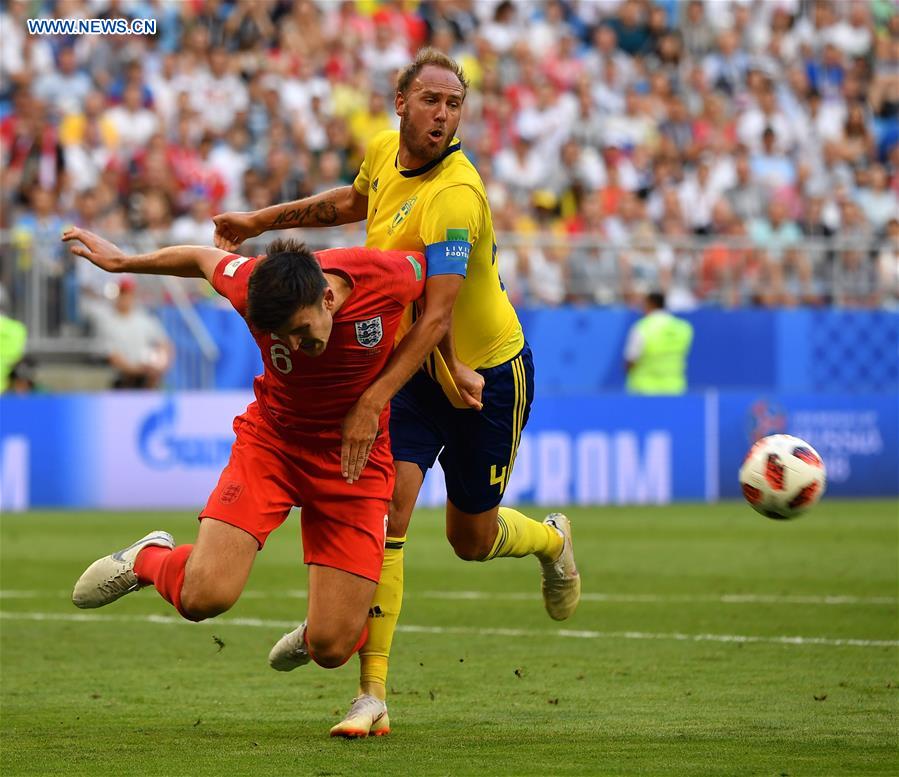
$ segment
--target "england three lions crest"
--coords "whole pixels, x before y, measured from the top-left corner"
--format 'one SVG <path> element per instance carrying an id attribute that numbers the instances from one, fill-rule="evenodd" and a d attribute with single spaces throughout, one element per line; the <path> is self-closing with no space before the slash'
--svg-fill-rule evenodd
<path id="1" fill-rule="evenodd" d="M 355 322 L 355 327 L 356 337 L 359 344 L 370 349 L 376 346 L 381 342 L 383 335 L 382 318 L 378 316 L 371 319 Z"/>

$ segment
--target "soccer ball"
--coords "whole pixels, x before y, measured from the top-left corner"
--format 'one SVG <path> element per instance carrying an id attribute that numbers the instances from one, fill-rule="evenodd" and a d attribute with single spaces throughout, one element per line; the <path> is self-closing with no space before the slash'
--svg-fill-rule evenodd
<path id="1" fill-rule="evenodd" d="M 739 471 L 739 479 L 744 497 L 755 510 L 769 518 L 781 520 L 795 518 L 816 504 L 824 493 L 826 482 L 826 472 L 822 459 L 812 446 L 800 438 L 784 434 L 776 434 L 759 439 L 749 451 Z"/>

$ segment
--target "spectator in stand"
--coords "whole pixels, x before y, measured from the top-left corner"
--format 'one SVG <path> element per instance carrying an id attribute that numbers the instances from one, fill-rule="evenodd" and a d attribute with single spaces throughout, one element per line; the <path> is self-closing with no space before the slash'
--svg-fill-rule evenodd
<path id="1" fill-rule="evenodd" d="M 522 21 L 518 18 L 516 5 L 510 0 L 501 0 L 494 9 L 492 22 L 485 23 L 482 27 L 482 34 L 491 42 L 498 54 L 505 55 L 516 44 L 523 34 Z"/>
<path id="2" fill-rule="evenodd" d="M 143 106 L 143 99 L 141 87 L 137 84 L 131 83 L 125 87 L 121 104 L 107 110 L 105 117 L 114 130 L 119 149 L 126 159 L 131 157 L 134 153 L 147 144 L 149 140 L 159 129 L 159 120 L 157 115 L 151 110 Z"/>
<path id="3" fill-rule="evenodd" d="M 802 221 L 800 225 L 804 235 L 813 238 L 829 238 L 834 234 L 834 230 L 827 224 L 824 218 L 824 199 L 821 197 L 814 197 L 807 200 L 804 211 Z"/>
<path id="4" fill-rule="evenodd" d="M 200 197 L 193 202 L 188 212 L 174 219 L 170 232 L 165 242 L 183 245 L 211 245 L 214 235 L 214 225 L 211 221 L 215 211 L 207 199 Z"/>
<path id="5" fill-rule="evenodd" d="M 48 105 L 60 116 L 70 113 L 79 113 L 88 94 L 91 90 L 91 81 L 88 75 L 79 69 L 73 45 L 65 45 L 57 52 L 57 66 L 37 79 L 34 86 L 34 96 Z"/>
<path id="6" fill-rule="evenodd" d="M 111 366 L 116 372 L 112 387 L 119 389 L 136 389 L 159 388 L 172 360 L 173 348 L 159 320 L 146 311 L 136 300 L 136 283 L 130 278 L 123 278 L 118 285 L 118 295 L 113 305 L 98 318 L 98 338 Z"/>
<path id="7" fill-rule="evenodd" d="M 383 96 L 392 93 L 393 85 L 393 75 L 407 64 L 409 56 L 408 42 L 405 36 L 400 36 L 385 14 L 375 15 L 374 39 L 361 48 L 361 62 L 371 81 L 373 90 Z"/>
<path id="8" fill-rule="evenodd" d="M 780 199 L 772 199 L 769 205 L 767 219 L 757 219 L 750 224 L 750 237 L 760 252 L 759 259 L 765 268 L 771 286 L 772 300 L 777 304 L 795 305 L 801 300 L 812 300 L 812 268 L 807 256 L 800 248 L 802 235 L 796 223 L 788 219 L 787 209 Z"/>
<path id="9" fill-rule="evenodd" d="M 548 160 L 535 148 L 533 136 L 520 135 L 515 140 L 514 147 L 501 150 L 495 158 L 495 173 L 498 180 L 505 184 L 513 198 L 523 203 L 527 203 L 532 192 L 543 184 L 546 176 Z"/>
<path id="10" fill-rule="evenodd" d="M 739 48 L 739 35 L 734 29 L 726 29 L 719 33 L 717 39 L 717 51 L 706 56 L 703 64 L 707 81 L 713 89 L 731 96 L 737 96 L 744 88 L 749 61 L 746 53 Z"/>
<path id="11" fill-rule="evenodd" d="M 863 104 L 859 102 L 849 106 L 847 115 L 839 145 L 841 157 L 850 165 L 855 166 L 865 164 L 876 157 L 876 149 L 873 136 L 869 130 Z"/>
<path id="12" fill-rule="evenodd" d="M 882 165 L 875 164 L 868 171 L 868 185 L 860 189 L 857 194 L 857 200 L 865 217 L 876 232 L 884 229 L 889 220 L 894 219 L 899 211 L 899 198 L 895 190 L 888 188 L 888 183 L 886 171 Z"/>
<path id="13" fill-rule="evenodd" d="M 602 187 L 606 180 L 605 169 L 602 159 L 593 147 L 580 145 L 574 140 L 568 140 L 563 145 L 559 154 L 559 163 L 550 170 L 545 180 L 545 187 L 553 192 L 559 204 L 560 215 L 564 218 L 574 214 L 577 210 L 579 202 L 586 194 L 597 190 Z"/>
<path id="14" fill-rule="evenodd" d="M 539 235 L 542 244 L 533 246 L 527 253 L 527 284 L 530 291 L 530 302 L 538 305 L 557 306 L 566 301 L 567 291 L 567 249 L 545 225 Z"/>
<path id="15" fill-rule="evenodd" d="M 714 40 L 714 32 L 705 15 L 704 3 L 700 0 L 689 0 L 684 4 L 680 4 L 683 14 L 681 28 L 687 52 L 696 60 L 700 60 L 711 50 Z"/>
<path id="16" fill-rule="evenodd" d="M 874 70 L 872 82 L 868 94 L 868 98 L 880 141 L 879 154 L 881 158 L 885 157 L 886 146 L 899 143 L 899 36 L 882 36 L 875 42 Z"/>
<path id="17" fill-rule="evenodd" d="M 619 48 L 617 34 L 613 25 L 605 23 L 597 26 L 592 32 L 590 49 L 584 56 L 585 69 L 591 80 L 598 87 L 605 83 L 612 92 L 622 94 L 626 84 L 632 80 L 635 69 L 633 60 Z"/>
<path id="18" fill-rule="evenodd" d="M 577 102 L 573 95 L 566 93 L 560 94 L 549 80 L 542 80 L 538 85 L 535 103 L 523 109 L 519 114 L 516 128 L 519 135 L 533 138 L 535 151 L 546 159 L 554 159 L 558 157 L 560 147 L 567 136 L 577 113 Z"/>
<path id="19" fill-rule="evenodd" d="M 20 105 L 24 112 L 21 116 L 16 116 L 11 128 L 8 150 L 4 149 L 4 191 L 14 193 L 18 204 L 27 205 L 34 190 L 38 188 L 53 190 L 58 197 L 67 187 L 64 150 L 59 142 L 57 130 L 45 104 L 35 99 L 24 99 Z"/>
<path id="20" fill-rule="evenodd" d="M 352 182 L 348 178 L 344 177 L 340 155 L 333 151 L 325 151 L 318 159 L 317 167 L 316 184 L 313 193 L 317 193 L 347 185 Z"/>
<path id="21" fill-rule="evenodd" d="M 869 6 L 865 3 L 849 3 L 848 8 L 848 15 L 840 20 L 830 28 L 828 38 L 834 45 L 847 56 L 853 58 L 859 58 L 867 56 L 871 48 L 873 38 L 870 20 Z"/>
<path id="22" fill-rule="evenodd" d="M 245 126 L 236 121 L 228 130 L 222 140 L 214 145 L 209 155 L 209 168 L 217 174 L 224 184 L 224 193 L 221 204 L 222 209 L 238 210 L 242 200 L 241 191 L 243 176 L 251 165 L 251 156 L 250 135 Z"/>
<path id="23" fill-rule="evenodd" d="M 384 97 L 380 92 L 372 91 L 369 96 L 366 108 L 352 113 L 349 117 L 349 127 L 354 143 L 359 147 L 364 148 L 373 136 L 382 131 L 396 128 L 396 117 L 393 112 L 388 110 L 387 103 Z"/>
<path id="24" fill-rule="evenodd" d="M 667 114 L 666 119 L 660 124 L 660 131 L 664 137 L 669 138 L 674 144 L 680 153 L 688 152 L 693 146 L 694 136 L 693 123 L 683 99 L 675 94 L 668 99 Z"/>
<path id="25" fill-rule="evenodd" d="M 235 115 L 246 111 L 248 104 L 247 90 L 242 80 L 235 72 L 235 63 L 223 46 L 217 46 L 210 51 L 208 58 L 208 67 L 200 88 L 191 93 L 191 103 L 206 130 L 214 136 L 221 136 L 232 123 Z"/>
<path id="26" fill-rule="evenodd" d="M 835 100 L 841 97 L 845 75 L 845 69 L 843 56 L 839 49 L 831 43 L 826 43 L 820 59 L 809 61 L 807 65 L 808 80 L 812 88 L 821 94 L 826 100 Z"/>
<path id="27" fill-rule="evenodd" d="M 88 95 L 85 107 L 85 113 L 77 118 L 85 120 L 76 132 L 73 128 L 71 139 L 64 147 L 66 175 L 76 193 L 97 186 L 105 170 L 119 165 L 115 150 L 117 140 L 115 128 L 99 114 L 102 112 L 102 97 L 95 91 Z"/>
<path id="28" fill-rule="evenodd" d="M 626 93 L 624 112 L 607 118 L 604 139 L 604 144 L 628 150 L 638 145 L 649 143 L 654 140 L 656 129 L 655 123 L 647 114 L 642 95 L 632 88 Z"/>
<path id="29" fill-rule="evenodd" d="M 272 43 L 276 31 L 272 18 L 272 0 L 239 0 L 229 14 L 223 4 L 219 7 L 225 16 L 224 25 L 221 29 L 221 39 L 219 41 L 220 13 L 216 12 L 207 22 L 208 30 L 207 38 L 212 45 L 225 44 L 232 51 L 250 51 L 259 46 L 259 41 Z"/>
<path id="30" fill-rule="evenodd" d="M 878 277 L 878 282 L 884 304 L 894 310 L 899 308 L 899 218 L 893 217 L 887 224 L 885 237 L 877 259 Z"/>
<path id="31" fill-rule="evenodd" d="M 773 133 L 775 149 L 780 153 L 790 153 L 794 147 L 794 138 L 790 121 L 778 104 L 776 90 L 769 80 L 759 94 L 757 106 L 745 112 L 738 122 L 737 131 L 740 142 L 752 151 L 759 152 L 764 146 L 766 132 Z"/>
<path id="32" fill-rule="evenodd" d="M 636 234 L 672 235 L 684 227 L 727 238 L 765 219 L 769 199 L 782 199 L 790 216 L 815 238 L 840 229 L 847 199 L 858 202 L 862 222 L 876 233 L 895 213 L 899 182 L 899 14 L 893 3 L 606 0 L 599 2 L 446 1 L 416 4 L 256 0 L 153 3 L 161 34 L 150 36 L 87 36 L 63 42 L 23 34 L 23 3 L 15 2 L 1 16 L 7 35 L 0 50 L 0 100 L 11 100 L 0 120 L 0 159 L 5 167 L 0 226 L 10 227 L 34 215 L 29 200 L 34 189 L 53 189 L 57 215 L 74 210 L 81 193 L 94 191 L 98 221 L 139 226 L 143 199 L 160 196 L 170 203 L 171 217 L 187 224 L 198 199 L 223 200 L 216 209 L 230 210 L 319 190 L 354 178 L 362 161 L 358 138 L 396 123 L 391 104 L 395 71 L 425 41 L 447 48 L 464 62 L 472 83 L 465 102 L 463 149 L 494 175 L 484 185 L 505 204 L 510 195 L 524 223 L 535 220 L 534 191 L 549 190 L 567 230 L 583 221 L 585 200 L 602 210 L 603 240 L 619 246 Z M 624 293 L 613 254 L 579 247 L 566 259 L 569 278 L 580 277 L 579 298 L 612 303 Z M 740 273 L 754 273 L 730 300 L 776 303 L 761 258 L 743 263 Z M 810 258 L 820 280 L 830 285 L 837 259 L 832 247 Z M 799 277 L 806 251 L 782 252 L 786 275 Z M 714 204 L 723 197 L 735 213 L 725 236 Z M 704 255 L 694 246 L 678 255 L 674 268 L 686 267 Z M 627 215 L 644 208 L 652 225 Z M 657 253 L 659 279 L 665 271 L 665 252 Z M 522 285 L 525 301 L 535 293 Z"/>
<path id="33" fill-rule="evenodd" d="M 875 233 L 858 204 L 848 197 L 840 201 L 840 227 L 837 233 L 836 254 L 832 268 L 833 276 L 834 304 L 855 307 L 867 307 L 877 304 L 877 278 Z"/>
<path id="34" fill-rule="evenodd" d="M 569 301 L 573 303 L 610 304 L 617 298 L 619 286 L 618 265 L 616 259 L 616 251 L 610 248 L 603 250 L 607 243 L 604 239 L 605 205 L 603 198 L 598 192 L 587 194 L 582 200 L 577 215 L 567 221 L 566 231 L 577 239 L 568 263 Z"/>
<path id="35" fill-rule="evenodd" d="M 761 149 L 751 157 L 750 164 L 753 179 L 757 181 L 770 192 L 786 189 L 794 185 L 797 179 L 797 170 L 790 156 L 776 148 L 776 142 L 774 130 L 769 127 L 763 131 Z"/>
<path id="36" fill-rule="evenodd" d="M 713 209 L 712 240 L 704 249 L 698 272 L 700 293 L 708 299 L 730 307 L 748 304 L 775 304 L 772 295 L 761 288 L 766 268 L 759 253 L 751 249 L 744 223 L 733 212 L 726 200 L 720 200 Z"/>
<path id="37" fill-rule="evenodd" d="M 627 54 L 633 56 L 645 53 L 651 42 L 649 31 L 644 21 L 640 4 L 634 0 L 623 0 L 618 8 L 618 15 L 607 23 L 615 33 L 618 48 Z"/>
<path id="38" fill-rule="evenodd" d="M 696 234 L 709 234 L 713 207 L 722 193 L 711 177 L 708 157 L 702 157 L 698 163 L 695 173 L 685 177 L 684 181 L 679 188 L 679 197 L 681 201 L 681 209 L 687 216 L 689 228 Z"/>
<path id="39" fill-rule="evenodd" d="M 834 280 L 834 304 L 843 307 L 865 308 L 877 306 L 880 302 L 882 290 L 878 284 L 878 268 L 869 252 L 860 250 L 847 249 L 840 252 Z"/>
<path id="40" fill-rule="evenodd" d="M 674 260 L 674 253 L 670 246 L 658 240 L 653 223 L 638 215 L 634 220 L 630 233 L 630 245 L 628 250 L 621 253 L 619 257 L 619 283 L 623 300 L 628 304 L 637 304 L 648 291 L 655 288 L 665 289 L 670 278 Z M 637 201 L 634 206 L 639 212 L 643 205 Z"/>

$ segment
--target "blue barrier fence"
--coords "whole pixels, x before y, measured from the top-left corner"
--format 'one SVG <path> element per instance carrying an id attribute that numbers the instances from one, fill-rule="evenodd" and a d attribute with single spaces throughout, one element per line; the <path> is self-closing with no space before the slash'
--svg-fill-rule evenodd
<path id="1" fill-rule="evenodd" d="M 899 313 L 890 310 L 862 311 L 831 309 L 761 310 L 745 309 L 728 311 L 706 307 L 684 315 L 695 328 L 694 344 L 687 368 L 690 390 L 718 389 L 786 393 L 844 393 L 899 392 Z M 624 385 L 623 348 L 628 328 L 638 316 L 627 308 L 570 308 L 526 309 L 518 312 L 534 353 L 536 368 L 536 391 L 538 396 L 590 394 L 599 391 L 621 391 Z M 225 390 L 248 387 L 262 366 L 258 351 L 243 322 L 232 309 L 209 304 L 198 307 L 201 316 L 220 348 L 222 357 L 216 368 L 216 386 Z M 177 329 L 175 316 L 163 310 L 163 319 L 170 322 L 184 368 L 176 366 L 170 381 L 172 388 L 185 388 L 186 355 L 197 347 L 185 331 Z"/>
<path id="2" fill-rule="evenodd" d="M 537 398 L 506 493 L 506 502 L 533 502 L 545 506 L 661 503 L 738 497 L 737 470 L 748 447 L 757 436 L 784 431 L 804 437 L 820 451 L 828 468 L 828 495 L 843 497 L 899 496 L 899 398 L 894 394 L 844 396 L 708 392 L 673 398 L 639 398 L 616 394 Z M 227 460 L 232 439 L 231 421 L 253 398 L 247 391 L 173 393 L 129 392 L 83 395 L 3 396 L 0 400 L 0 509 L 36 507 L 97 508 L 195 508 L 204 503 Z M 439 467 L 428 475 L 420 503 L 441 505 L 445 499 Z"/>

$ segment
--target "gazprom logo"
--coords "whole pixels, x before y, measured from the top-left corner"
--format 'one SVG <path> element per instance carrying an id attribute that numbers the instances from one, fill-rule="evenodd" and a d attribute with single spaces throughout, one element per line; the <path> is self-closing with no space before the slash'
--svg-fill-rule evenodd
<path id="1" fill-rule="evenodd" d="M 229 437 L 218 437 L 195 435 L 179 432 L 177 402 L 169 397 L 160 408 L 151 413 L 141 422 L 138 433 L 138 449 L 143 460 L 149 467 L 156 469 L 192 468 L 197 469 L 220 469 L 227 463 L 233 439 Z"/>

